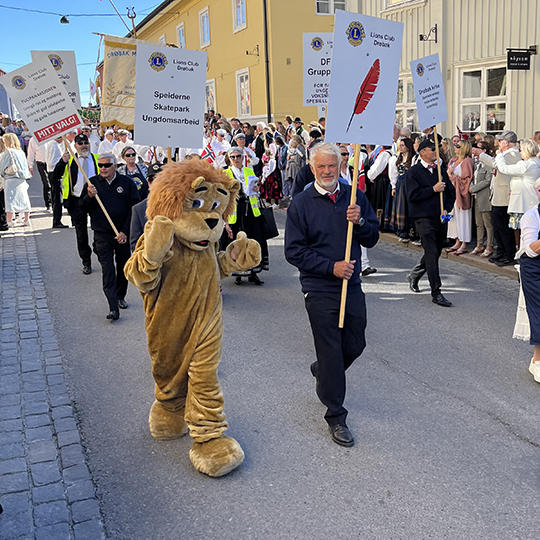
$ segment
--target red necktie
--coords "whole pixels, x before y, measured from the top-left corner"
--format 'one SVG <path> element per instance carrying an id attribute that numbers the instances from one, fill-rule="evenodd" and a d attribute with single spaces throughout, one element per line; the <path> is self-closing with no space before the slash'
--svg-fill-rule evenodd
<path id="1" fill-rule="evenodd" d="M 336 191 L 336 192 L 327 194 L 330 199 L 331 199 L 333 203 L 336 203 L 336 199 L 337 199 L 338 192 Z"/>

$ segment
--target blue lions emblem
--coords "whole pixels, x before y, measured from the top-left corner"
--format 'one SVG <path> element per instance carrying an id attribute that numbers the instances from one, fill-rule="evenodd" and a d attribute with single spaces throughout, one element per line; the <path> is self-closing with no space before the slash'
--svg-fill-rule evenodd
<path id="1" fill-rule="evenodd" d="M 318 37 L 314 37 L 311 42 L 311 46 L 313 50 L 318 51 L 320 51 L 322 48 L 324 44 L 324 42 L 322 38 Z"/>
<path id="2" fill-rule="evenodd" d="M 122 186 L 118 186 L 117 188 L 117 192 L 120 194 L 124 192 L 124 190 Z"/>
<path id="3" fill-rule="evenodd" d="M 149 61 L 151 68 L 158 72 L 164 70 L 168 62 L 164 54 L 158 52 L 154 52 L 150 57 L 148 61 Z"/>
<path id="4" fill-rule="evenodd" d="M 424 67 L 422 63 L 419 63 L 416 68 L 416 72 L 418 76 L 422 77 L 425 71 Z"/>
<path id="5" fill-rule="evenodd" d="M 356 47 L 362 43 L 366 36 L 365 31 L 362 24 L 357 21 L 352 21 L 349 25 L 346 31 L 346 36 L 347 34 L 348 41 L 351 45 Z"/>
<path id="6" fill-rule="evenodd" d="M 59 55 L 53 54 L 49 54 L 48 57 L 53 67 L 56 71 L 58 71 L 62 68 L 63 62 Z"/>
<path id="7" fill-rule="evenodd" d="M 26 83 L 25 79 L 21 76 L 17 75 L 12 78 L 12 86 L 17 89 L 20 90 L 24 89 L 26 87 Z"/>

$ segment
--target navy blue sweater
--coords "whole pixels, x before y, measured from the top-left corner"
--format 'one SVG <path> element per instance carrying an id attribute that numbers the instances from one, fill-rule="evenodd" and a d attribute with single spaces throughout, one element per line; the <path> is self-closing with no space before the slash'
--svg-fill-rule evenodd
<path id="1" fill-rule="evenodd" d="M 343 281 L 333 275 L 334 262 L 344 261 L 348 223 L 345 213 L 350 202 L 351 186 L 340 182 L 340 189 L 336 202 L 332 202 L 327 196 L 319 194 L 313 185 L 295 197 L 287 211 L 287 218 L 285 234 L 285 256 L 288 262 L 299 269 L 303 293 L 312 291 L 323 292 L 340 292 Z M 370 248 L 377 243 L 379 236 L 379 223 L 370 204 L 362 191 L 357 191 L 357 203 L 361 209 L 361 215 L 366 222 L 361 226 L 354 224 L 351 254 L 351 260 L 356 260 L 354 273 L 349 282 L 349 287 L 360 286 L 361 256 L 361 245 Z"/>

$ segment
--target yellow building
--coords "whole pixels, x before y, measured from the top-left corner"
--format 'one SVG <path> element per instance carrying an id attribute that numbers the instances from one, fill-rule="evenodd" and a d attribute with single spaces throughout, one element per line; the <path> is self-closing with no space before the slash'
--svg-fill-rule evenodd
<path id="1" fill-rule="evenodd" d="M 333 32 L 334 9 L 358 9 L 358 0 L 165 0 L 136 27 L 137 38 L 164 44 L 172 44 L 189 49 L 199 49 L 208 52 L 207 95 L 207 109 L 213 109 L 226 117 L 236 117 L 252 122 L 267 119 L 268 111 L 274 119 L 281 119 L 288 114 L 301 116 L 306 121 L 317 119 L 318 107 L 302 107 L 302 69 L 303 55 L 302 50 L 303 32 Z M 269 107 L 267 96 L 267 85 L 269 92 Z"/>

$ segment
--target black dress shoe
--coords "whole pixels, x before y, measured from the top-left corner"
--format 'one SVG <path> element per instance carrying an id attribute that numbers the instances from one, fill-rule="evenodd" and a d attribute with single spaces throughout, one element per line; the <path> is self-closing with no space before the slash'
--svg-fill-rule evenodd
<path id="1" fill-rule="evenodd" d="M 453 305 L 452 302 L 448 301 L 441 293 L 438 293 L 437 295 L 432 298 L 432 302 L 435 303 L 440 306 L 446 307 L 450 307 Z"/>
<path id="2" fill-rule="evenodd" d="M 252 274 L 248 277 L 248 281 L 255 284 L 256 285 L 260 286 L 260 285 L 264 284 L 264 281 L 260 280 L 260 278 L 256 275 L 258 274 Z"/>
<path id="3" fill-rule="evenodd" d="M 60 223 L 52 225 L 52 228 L 60 229 L 64 228 L 68 228 L 70 227 L 66 225 L 61 223 Z"/>
<path id="4" fill-rule="evenodd" d="M 418 293 L 421 291 L 420 290 L 418 286 L 419 279 L 418 278 L 414 278 L 410 273 L 408 276 L 409 286 L 409 288 L 414 292 Z"/>
<path id="5" fill-rule="evenodd" d="M 513 259 L 510 259 L 505 257 L 497 261 L 495 261 L 495 264 L 500 267 L 514 265 L 515 263 Z"/>
<path id="6" fill-rule="evenodd" d="M 315 377 L 316 379 L 317 375 L 317 361 L 316 361 L 311 364 L 310 365 L 310 371 L 314 378 Z"/>
<path id="7" fill-rule="evenodd" d="M 496 263 L 504 257 L 500 256 L 492 256 L 494 257 L 491 257 L 487 260 L 491 263 Z"/>
<path id="8" fill-rule="evenodd" d="M 368 267 L 361 271 L 361 275 L 363 276 L 367 276 L 373 274 L 377 272 L 377 269 L 372 267 Z"/>
<path id="9" fill-rule="evenodd" d="M 119 299 L 118 301 L 118 305 L 120 309 L 127 309 L 128 307 L 128 303 L 123 299 Z"/>
<path id="10" fill-rule="evenodd" d="M 242 285 L 242 278 L 239 276 L 238 275 L 235 279 L 235 284 L 238 285 Z"/>
<path id="11" fill-rule="evenodd" d="M 342 446 L 349 447 L 354 446 L 354 439 L 348 427 L 344 424 L 336 424 L 329 427 L 332 439 L 336 443 Z"/>
<path id="12" fill-rule="evenodd" d="M 86 275 L 91 274 L 92 270 L 91 266 L 89 265 L 83 265 L 82 269 L 82 273 Z"/>
<path id="13" fill-rule="evenodd" d="M 118 320 L 120 315 L 118 310 L 111 310 L 109 314 L 105 317 L 108 319 L 112 321 Z"/>

